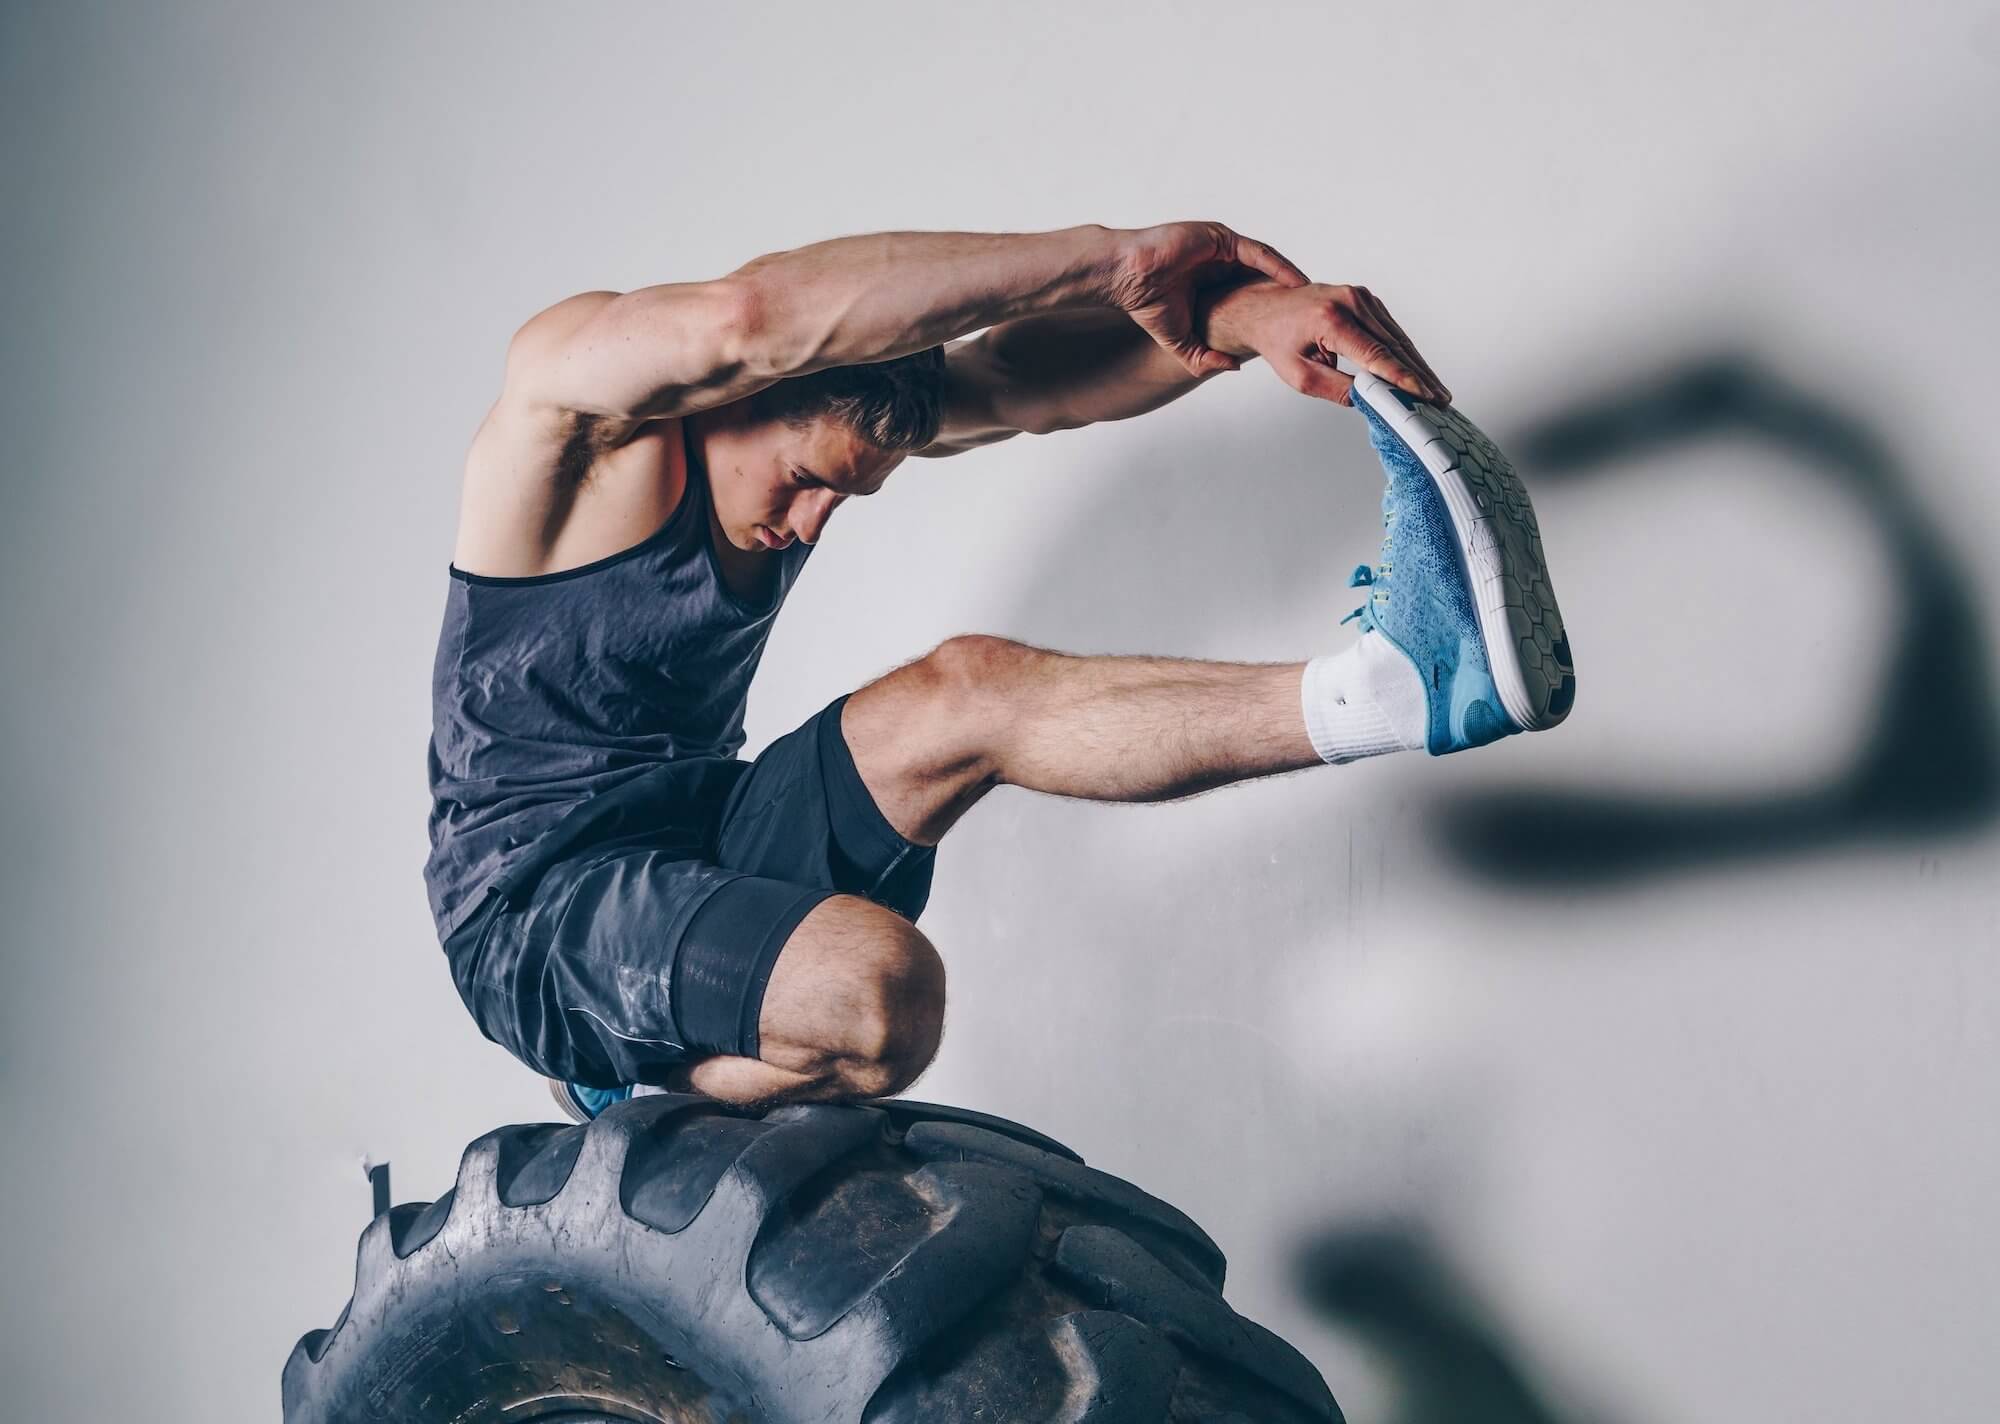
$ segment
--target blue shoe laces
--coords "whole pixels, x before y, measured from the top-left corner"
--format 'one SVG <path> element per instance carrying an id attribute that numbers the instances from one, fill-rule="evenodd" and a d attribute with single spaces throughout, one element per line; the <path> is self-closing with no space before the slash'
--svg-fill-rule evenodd
<path id="1" fill-rule="evenodd" d="M 1348 581 L 1348 587 L 1374 586 L 1374 592 L 1368 600 L 1340 620 L 1341 625 L 1359 618 L 1362 632 L 1382 630 L 1374 610 L 1376 603 L 1387 603 L 1388 589 L 1377 585 L 1375 573 L 1367 564 L 1356 566 Z"/>
<path id="2" fill-rule="evenodd" d="M 1392 572 L 1393 564 L 1389 552 L 1396 512 L 1391 495 L 1385 491 L 1383 520 L 1384 530 L 1378 557 L 1378 569 L 1365 564 L 1357 565 L 1348 579 L 1348 587 L 1371 587 L 1372 594 L 1362 605 L 1339 621 L 1342 625 L 1359 617 L 1362 631 L 1382 631 L 1375 608 L 1388 602 L 1390 590 L 1382 582 Z"/>

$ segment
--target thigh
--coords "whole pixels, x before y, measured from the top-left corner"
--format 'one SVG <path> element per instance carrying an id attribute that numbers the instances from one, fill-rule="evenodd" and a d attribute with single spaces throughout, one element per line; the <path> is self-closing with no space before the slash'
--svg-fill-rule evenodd
<path id="1" fill-rule="evenodd" d="M 527 896 L 512 904 L 496 896 L 445 946 L 460 994 L 484 1035 L 542 1074 L 597 1086 L 663 1081 L 669 1068 L 712 1050 L 700 1045 L 699 1025 L 688 1024 L 688 1008 L 748 997 L 759 970 L 760 938 L 719 967 L 709 962 L 693 984 L 682 967 L 689 926 L 706 903 L 730 883 L 758 879 L 688 855 L 685 847 L 626 845 L 583 852 L 550 865 Z M 783 915 L 794 899 L 830 894 L 781 883 L 754 904 L 768 913 Z"/>
<path id="2" fill-rule="evenodd" d="M 916 922 L 928 900 L 936 848 L 906 841 L 885 818 L 859 774 L 840 727 L 845 693 L 795 730 L 773 741 L 736 781 L 722 807 L 716 831 L 715 860 L 721 866 L 751 874 L 865 897 Z"/>

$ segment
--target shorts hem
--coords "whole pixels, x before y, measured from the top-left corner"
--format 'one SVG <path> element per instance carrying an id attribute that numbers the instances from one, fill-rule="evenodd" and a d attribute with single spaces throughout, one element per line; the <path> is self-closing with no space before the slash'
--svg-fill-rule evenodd
<path id="1" fill-rule="evenodd" d="M 760 1020 L 761 1010 L 776 961 L 799 924 L 822 902 L 839 892 L 813 886 L 797 896 L 778 919 L 773 921 L 753 961 L 745 990 L 739 1027 L 739 1042 L 743 1048 L 743 1056 L 761 1060 Z"/>
<path id="2" fill-rule="evenodd" d="M 914 852 L 930 851 L 936 848 L 907 840 L 887 819 L 859 772 L 841 728 L 842 714 L 850 693 L 837 698 L 822 714 L 820 730 L 822 762 L 838 785 L 837 794 L 841 803 L 850 813 L 846 823 L 863 832 L 893 858 L 900 858 Z"/>
<path id="3" fill-rule="evenodd" d="M 760 1058 L 759 1025 L 763 1000 L 776 961 L 795 928 L 818 903 L 840 892 L 763 876 L 737 876 L 746 883 L 724 900 L 705 899 L 706 917 L 692 917 L 676 941 L 669 996 L 681 1040 L 693 1052 Z"/>

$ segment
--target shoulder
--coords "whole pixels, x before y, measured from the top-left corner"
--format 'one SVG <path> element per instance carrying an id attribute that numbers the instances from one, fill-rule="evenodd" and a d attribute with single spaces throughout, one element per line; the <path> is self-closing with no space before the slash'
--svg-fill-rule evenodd
<path id="1" fill-rule="evenodd" d="M 539 397 L 537 373 L 560 359 L 569 341 L 590 318 L 621 294 L 607 290 L 578 293 L 538 312 L 516 329 L 507 346 L 501 390 L 474 435 L 468 459 L 468 478 L 486 472 L 506 481 L 542 477 L 581 479 L 592 457 L 623 442 L 636 431 L 636 423 L 566 407 Z"/>
<path id="2" fill-rule="evenodd" d="M 583 324 L 622 294 L 609 289 L 580 293 L 553 304 L 532 316 L 516 330 L 509 343 L 507 359 L 510 376 L 516 375 L 516 367 L 526 367 L 554 357 Z"/>
<path id="3" fill-rule="evenodd" d="M 510 401 L 504 397 L 490 409 L 472 443 L 465 466 L 454 563 L 463 570 L 505 577 L 544 574 L 588 563 L 641 541 L 669 518 L 684 497 L 687 475 L 680 419 L 631 424 L 593 415 Z"/>
<path id="4" fill-rule="evenodd" d="M 655 528 L 679 505 L 686 479 L 680 419 L 645 420 L 571 408 L 539 396 L 551 384 L 542 377 L 563 358 L 578 330 L 622 294 L 604 289 L 575 294 L 533 315 L 516 330 L 508 345 L 502 389 L 474 434 L 466 459 L 454 563 L 463 570 L 501 576 L 534 575 L 581 563 L 639 539 L 627 536 L 634 527 Z"/>

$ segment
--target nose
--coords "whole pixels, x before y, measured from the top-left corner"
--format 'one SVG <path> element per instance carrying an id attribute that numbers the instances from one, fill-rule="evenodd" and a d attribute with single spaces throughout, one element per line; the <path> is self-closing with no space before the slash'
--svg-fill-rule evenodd
<path id="1" fill-rule="evenodd" d="M 794 521 L 799 539 L 808 544 L 816 544 L 832 514 L 846 496 L 834 494 L 830 491 L 821 491 L 816 501 L 806 502 L 803 510 L 804 518 Z"/>

